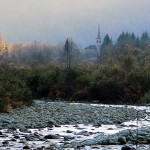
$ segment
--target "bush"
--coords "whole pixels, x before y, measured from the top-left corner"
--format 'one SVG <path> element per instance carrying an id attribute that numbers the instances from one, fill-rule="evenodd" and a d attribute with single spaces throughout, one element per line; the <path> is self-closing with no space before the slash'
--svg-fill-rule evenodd
<path id="1" fill-rule="evenodd" d="M 0 111 L 6 111 L 13 108 L 27 106 L 31 105 L 33 100 L 31 91 L 29 87 L 27 85 L 25 81 L 21 80 L 20 75 L 20 71 L 18 69 L 7 66 L 0 66 Z"/>
<path id="2" fill-rule="evenodd" d="M 142 104 L 146 104 L 150 103 L 150 91 L 148 91 L 148 92 L 144 94 L 144 95 L 140 100 L 141 105 Z"/>

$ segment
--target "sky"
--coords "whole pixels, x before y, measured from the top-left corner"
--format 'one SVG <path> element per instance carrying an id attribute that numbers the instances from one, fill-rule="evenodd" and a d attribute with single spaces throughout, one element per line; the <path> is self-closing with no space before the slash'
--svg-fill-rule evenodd
<path id="1" fill-rule="evenodd" d="M 5 37 L 6 40 L 10 42 L 23 41 L 21 42 L 26 43 L 35 41 L 40 41 L 47 42 L 52 44 L 56 44 L 60 42 L 60 41 L 64 41 L 67 37 L 71 37 L 77 44 L 83 47 L 96 43 L 96 38 L 98 30 L 98 24 L 101 28 L 101 33 L 102 39 L 108 33 L 114 42 L 122 31 L 135 32 L 137 36 L 142 34 L 142 32 L 147 31 L 150 33 L 150 0 L 0 0 L 0 34 Z"/>

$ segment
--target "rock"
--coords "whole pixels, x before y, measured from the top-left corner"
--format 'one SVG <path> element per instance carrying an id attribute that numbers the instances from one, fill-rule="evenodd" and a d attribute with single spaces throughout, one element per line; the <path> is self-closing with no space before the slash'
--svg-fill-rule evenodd
<path id="1" fill-rule="evenodd" d="M 27 141 L 34 141 L 34 137 L 30 136 L 31 135 L 26 135 L 25 137 Z"/>
<path id="2" fill-rule="evenodd" d="M 70 140 L 71 140 L 75 138 L 76 137 L 68 136 L 64 136 L 64 140 L 67 140 L 65 141 Z"/>
<path id="3" fill-rule="evenodd" d="M 46 148 L 46 150 L 56 150 L 54 146 L 49 146 L 51 147 Z"/>
<path id="4" fill-rule="evenodd" d="M 24 139 L 22 139 L 18 142 L 21 143 L 26 143 Z"/>
<path id="5" fill-rule="evenodd" d="M 150 105 L 150 103 L 145 105 L 147 106 L 148 108 Z"/>
<path id="6" fill-rule="evenodd" d="M 122 124 L 119 125 L 122 127 L 126 127 L 128 125 Z"/>
<path id="7" fill-rule="evenodd" d="M 96 127 L 101 127 L 101 123 L 97 122 L 96 123 L 95 122 L 93 126 Z"/>
<path id="8" fill-rule="evenodd" d="M 89 132 L 90 135 L 95 134 L 93 132 Z"/>
<path id="9" fill-rule="evenodd" d="M 132 148 L 126 145 L 124 145 L 121 150 L 132 150 Z"/>
<path id="10" fill-rule="evenodd" d="M 10 121 L 6 120 L 3 120 L 2 123 L 6 124 L 10 124 Z"/>
<path id="11" fill-rule="evenodd" d="M 113 128 L 109 128 L 106 130 L 115 130 Z"/>
<path id="12" fill-rule="evenodd" d="M 120 120 L 116 120 L 116 122 L 117 124 L 121 124 L 123 122 Z"/>
<path id="13" fill-rule="evenodd" d="M 147 144 L 150 144 L 150 138 L 147 139 Z"/>
<path id="14" fill-rule="evenodd" d="M 82 130 L 86 128 L 77 127 L 78 130 Z"/>
<path id="15" fill-rule="evenodd" d="M 43 138 L 48 139 L 59 139 L 59 136 L 57 135 L 47 135 Z"/>
<path id="16" fill-rule="evenodd" d="M 4 127 L 5 129 L 8 128 L 8 124 L 4 123 L 1 125 L 3 129 Z"/>
<path id="17" fill-rule="evenodd" d="M 53 124 L 47 123 L 47 127 L 52 128 L 53 128 Z M 40 124 L 40 126 L 41 126 L 41 125 Z"/>
<path id="18" fill-rule="evenodd" d="M 38 132 L 36 132 L 35 131 L 34 136 L 39 137 L 40 136 Z"/>
<path id="19" fill-rule="evenodd" d="M 15 142 L 16 140 L 17 139 L 12 138 L 14 139 L 12 139 L 10 140 Z"/>
<path id="20" fill-rule="evenodd" d="M 118 140 L 119 144 L 122 145 L 126 144 L 126 139 L 123 137 L 119 137 Z"/>
<path id="21" fill-rule="evenodd" d="M 129 125 L 129 127 L 138 127 L 135 125 Z"/>
<path id="22" fill-rule="evenodd" d="M 101 142 L 102 145 L 109 145 L 110 140 L 108 139 L 110 138 L 104 138 Z"/>
<path id="23" fill-rule="evenodd" d="M 84 130 L 80 132 L 76 135 L 86 135 L 87 133 L 88 132 Z"/>
<path id="24" fill-rule="evenodd" d="M 40 146 L 42 147 L 38 147 L 37 150 L 45 150 L 45 146 Z M 49 150 L 47 147 L 46 150 Z"/>
<path id="25" fill-rule="evenodd" d="M 3 135 L 2 131 L 1 133 L 0 131 L 0 135 Z"/>
<path id="26" fill-rule="evenodd" d="M 55 123 L 55 127 L 62 127 L 60 125 L 56 124 Z"/>
<path id="27" fill-rule="evenodd" d="M 23 149 L 30 149 L 30 147 L 28 146 L 24 146 Z"/>
<path id="28" fill-rule="evenodd" d="M 17 135 L 14 135 L 15 140 L 16 139 L 17 139 L 21 138 Z"/>
<path id="29" fill-rule="evenodd" d="M 8 128 L 14 131 L 16 130 L 16 128 L 12 126 L 13 127 L 10 127 Z"/>
<path id="30" fill-rule="evenodd" d="M 19 131 L 22 132 L 27 133 L 31 133 L 31 131 L 30 131 L 25 128 L 20 128 Z"/>
<path id="31" fill-rule="evenodd" d="M 7 141 L 2 142 L 3 145 L 8 145 L 10 143 Z"/>
<path id="32" fill-rule="evenodd" d="M 72 133 L 74 131 L 67 130 L 66 133 Z"/>
<path id="33" fill-rule="evenodd" d="M 60 127 L 54 120 L 50 119 L 49 120 L 47 123 L 47 126 L 51 128 L 54 126 L 56 127 Z"/>
<path id="34" fill-rule="evenodd" d="M 28 120 L 26 127 L 27 128 L 32 128 L 32 123 L 29 121 Z"/>

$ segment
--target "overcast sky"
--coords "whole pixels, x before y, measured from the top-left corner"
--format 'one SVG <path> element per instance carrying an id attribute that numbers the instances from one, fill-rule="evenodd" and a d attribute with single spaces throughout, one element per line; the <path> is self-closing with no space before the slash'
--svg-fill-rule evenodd
<path id="1" fill-rule="evenodd" d="M 150 33 L 150 0 L 0 0 L 0 33 L 10 42 L 21 41 L 25 43 L 35 41 L 33 40 L 48 42 L 54 44 L 64 40 L 68 37 L 72 37 L 75 41 L 83 47 L 87 46 L 91 44 L 95 44 L 95 40 L 97 33 L 98 23 L 101 27 L 101 32 L 102 38 L 107 33 L 114 39 L 123 31 L 135 32 L 138 35 L 147 30 Z"/>

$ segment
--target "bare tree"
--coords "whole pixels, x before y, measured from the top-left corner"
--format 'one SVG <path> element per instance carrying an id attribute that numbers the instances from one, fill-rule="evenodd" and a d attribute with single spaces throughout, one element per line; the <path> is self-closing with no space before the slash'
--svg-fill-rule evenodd
<path id="1" fill-rule="evenodd" d="M 67 39 L 65 43 L 64 50 L 64 56 L 65 60 L 66 68 L 70 68 L 72 66 L 77 66 L 79 62 L 80 57 L 80 53 L 79 48 L 77 45 L 78 44 L 76 44 L 71 40 L 73 39 Z"/>

